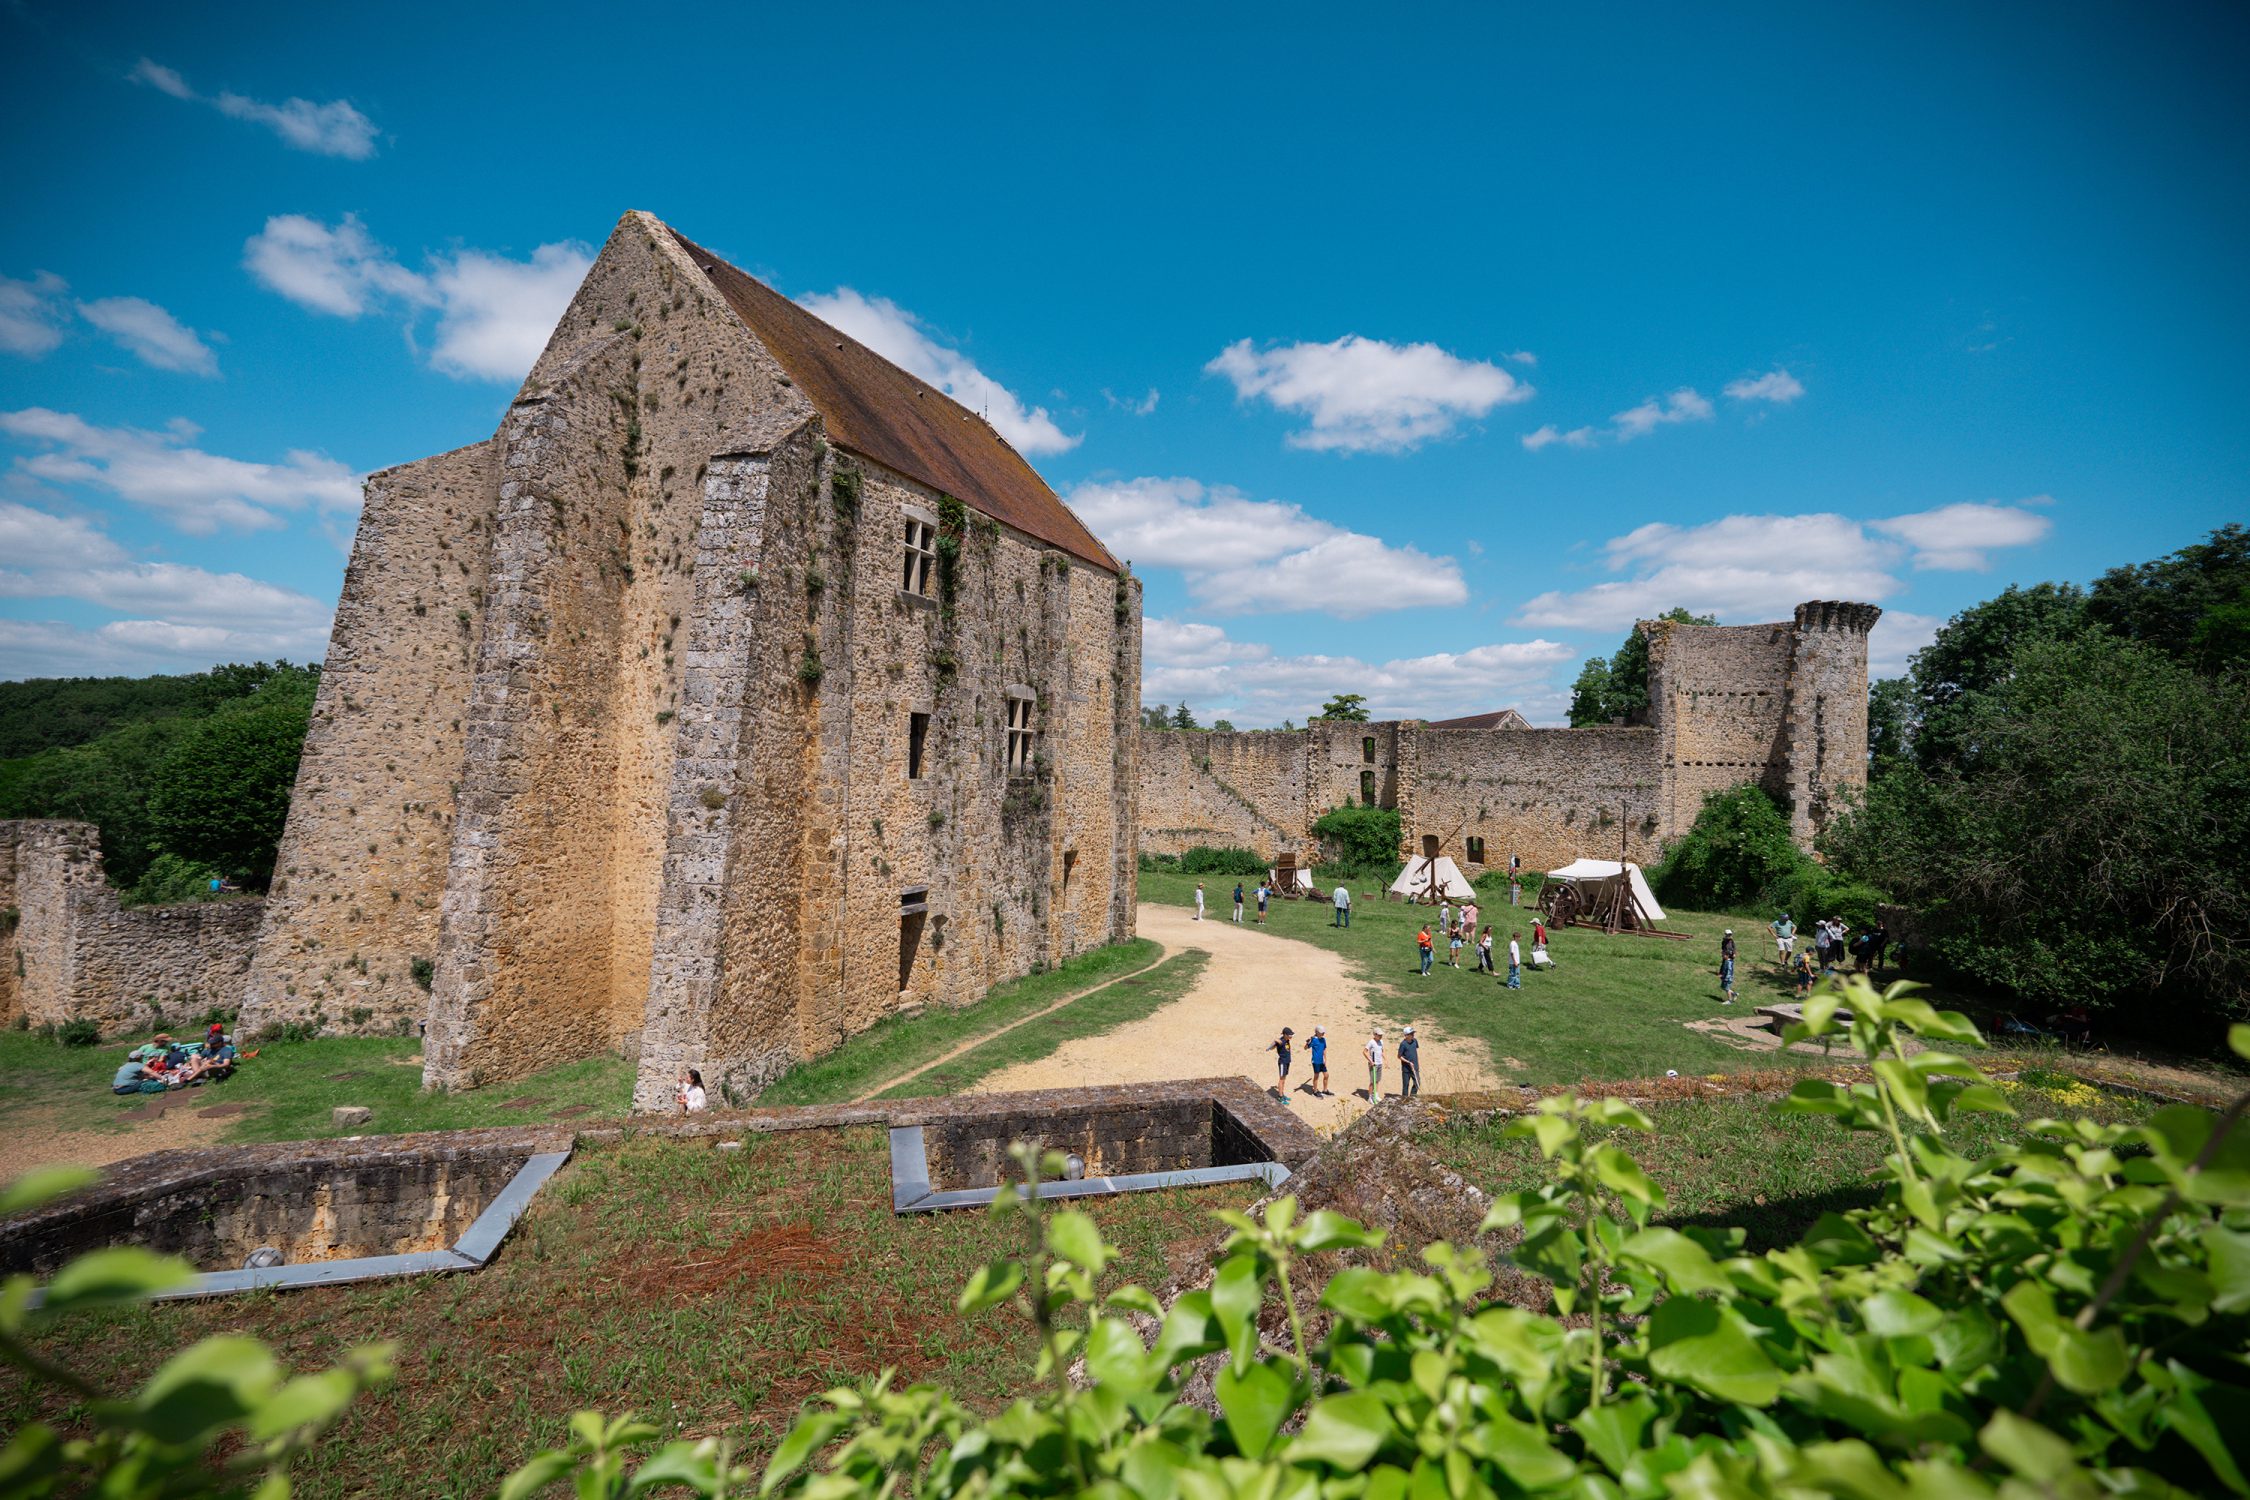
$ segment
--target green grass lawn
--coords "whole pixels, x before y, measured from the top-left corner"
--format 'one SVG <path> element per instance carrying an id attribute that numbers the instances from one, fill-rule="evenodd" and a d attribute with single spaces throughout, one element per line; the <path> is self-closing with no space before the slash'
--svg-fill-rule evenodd
<path id="1" fill-rule="evenodd" d="M 755 1469 L 808 1396 L 897 1367 L 900 1381 L 934 1379 L 988 1413 L 1033 1383 L 1034 1334 L 1012 1311 L 959 1316 L 955 1298 L 975 1268 L 1022 1248 L 1020 1223 L 977 1212 L 900 1216 L 892 1213 L 886 1133 L 863 1130 L 748 1136 L 739 1152 L 649 1138 L 584 1149 L 540 1195 L 499 1257 L 480 1274 L 163 1305 L 75 1318 L 42 1342 L 46 1352 L 109 1390 L 129 1390 L 169 1353 L 207 1335 L 240 1331 L 269 1341 L 294 1370 L 329 1362 L 361 1342 L 395 1341 L 399 1375 L 389 1387 L 363 1399 L 296 1469 L 297 1495 L 407 1497 L 494 1494 L 502 1475 L 543 1446 L 559 1445 L 572 1410 L 636 1411 L 669 1434 L 728 1434 Z M 1164 1288 L 1174 1265 L 1223 1233 L 1210 1212 L 1245 1206 L 1260 1189 L 1236 1186 L 1123 1195 L 1082 1204 L 1125 1255 L 1114 1276 Z M 0 1431 L 36 1415 L 63 1417 L 66 1403 L 27 1392 L 15 1371 L 0 1367 Z"/>
<path id="2" fill-rule="evenodd" d="M 1161 945 L 1147 939 L 1133 939 L 1085 952 L 1046 972 L 995 986 L 983 999 L 959 1008 L 940 1008 L 912 1017 L 890 1016 L 824 1055 L 795 1068 L 764 1090 L 755 1102 L 763 1107 L 848 1102 L 972 1040 L 1017 1023 L 1073 994 L 1150 967 L 1162 954 Z M 943 1092 L 917 1087 L 915 1093 Z"/>
<path id="3" fill-rule="evenodd" d="M 239 1117 L 208 1122 L 212 1142 L 285 1140 L 345 1134 L 390 1133 L 538 1122 L 555 1109 L 584 1104 L 600 1115 L 622 1115 L 631 1105 L 632 1068 L 613 1053 L 566 1064 L 505 1084 L 457 1094 L 426 1094 L 421 1090 L 420 1043 L 412 1038 L 331 1038 L 267 1044 L 229 1080 L 162 1095 L 113 1096 L 108 1084 L 132 1042 L 124 1040 L 71 1048 L 35 1031 L 0 1031 L 0 1129 L 126 1130 L 126 1112 L 159 1098 L 172 1108 L 198 1110 L 236 1101 L 252 1107 Z M 332 1126 L 330 1112 L 337 1105 L 363 1105 L 374 1109 L 373 1123 L 346 1131 Z M 537 1098 L 537 1106 L 507 1108 L 508 1100 Z"/>
<path id="4" fill-rule="evenodd" d="M 1472 948 L 1464 947 L 1462 969 L 1449 969 L 1442 941 L 1436 973 L 1419 978 L 1414 936 L 1422 922 L 1436 922 L 1435 909 L 1382 900 L 1379 884 L 1355 892 L 1352 927 L 1336 930 L 1327 900 L 1273 901 L 1268 926 L 1283 936 L 1312 942 L 1342 954 L 1370 986 L 1372 1008 L 1398 1022 L 1435 1022 L 1451 1038 L 1487 1046 L 1494 1071 L 1506 1081 L 1536 1085 L 1658 1076 L 1673 1068 L 1686 1075 L 1789 1065 L 1783 1053 L 1745 1052 L 1684 1028 L 1682 1022 L 1725 1013 L 1717 978 L 1719 938 L 1726 927 L 1734 928 L 1740 948 L 1737 1012 L 1793 995 L 1772 957 L 1771 934 L 1748 918 L 1670 910 L 1665 927 L 1690 934 L 1689 941 L 1603 934 L 1586 928 L 1556 930 L 1549 946 L 1558 967 L 1536 975 L 1526 968 L 1522 991 L 1509 991 L 1494 977 L 1475 973 Z M 1504 890 L 1497 906 L 1485 902 L 1480 920 L 1494 928 L 1496 962 L 1504 979 L 1507 934 L 1520 931 L 1528 958 L 1532 908 L 1508 908 Z M 1191 907 L 1195 877 L 1144 872 L 1139 880 L 1142 901 Z M 1424 1073 L 1441 1077 L 1445 1061 L 1425 1051 Z M 1228 884 L 1205 879 L 1213 892 Z"/>

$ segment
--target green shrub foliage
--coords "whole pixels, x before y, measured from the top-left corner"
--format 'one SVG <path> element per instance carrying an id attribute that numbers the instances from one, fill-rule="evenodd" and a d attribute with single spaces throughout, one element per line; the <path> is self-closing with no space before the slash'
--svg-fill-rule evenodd
<path id="1" fill-rule="evenodd" d="M 1756 785 L 1746 784 L 1707 796 L 1691 829 L 1668 849 L 1651 882 L 1662 900 L 1700 909 L 1734 910 L 1773 900 L 1797 883 L 1809 863 L 1792 840 L 1788 818 L 1772 797 Z"/>
<path id="2" fill-rule="evenodd" d="M 150 785 L 149 820 L 156 843 L 165 851 L 262 885 L 271 874 L 295 779 L 313 699 L 310 678 L 271 680 L 250 696 L 229 702 L 187 731 L 166 755 Z"/>
<path id="3" fill-rule="evenodd" d="M 1181 854 L 1175 867 L 1182 873 L 1194 875 L 1209 874 L 1233 876 L 1263 877 L 1270 868 L 1269 862 L 1255 850 L 1238 846 L 1208 846 L 1198 845 L 1188 849 Z"/>
<path id="4" fill-rule="evenodd" d="M 1400 862 L 1401 824 L 1397 809 L 1355 805 L 1332 808 L 1313 824 L 1312 832 L 1320 839 L 1325 863 L 1360 871 L 1394 874 Z"/>
<path id="5" fill-rule="evenodd" d="M 992 1211 L 1021 1225 L 1023 1253 L 975 1272 L 959 1301 L 966 1315 L 1004 1309 L 1034 1346 L 1032 1393 L 986 1417 L 936 1387 L 882 1379 L 822 1395 L 754 1477 L 720 1438 L 663 1440 L 653 1424 L 579 1412 L 567 1446 L 536 1455 L 501 1488 L 508 1500 L 567 1484 L 579 1496 L 1116 1496 L 1368 1500 L 1495 1496 L 2008 1497 L 2250 1493 L 2250 1140 L 2238 1128 L 2249 1094 L 2222 1115 L 2179 1105 L 2138 1126 L 2034 1120 L 2020 1143 L 1971 1159 L 1946 1143 L 1955 1114 L 2011 1108 L 1969 1061 L 1943 1049 L 1981 1041 L 1966 1018 L 1857 979 L 1814 995 L 1791 1038 L 1836 1042 L 1869 1063 L 1867 1083 L 1806 1079 L 1779 1107 L 1885 1136 L 1893 1147 L 1875 1206 L 1822 1215 L 1797 1245 L 1749 1256 L 1740 1231 L 1657 1225 L 1665 1196 L 1625 1148 L 1651 1121 L 1624 1101 L 1552 1097 L 1505 1124 L 1549 1164 L 1544 1185 L 1496 1199 L 1483 1227 L 1510 1237 L 1507 1262 L 1549 1284 L 1544 1312 L 1497 1301 L 1486 1255 L 1439 1242 L 1416 1270 L 1347 1267 L 1301 1298 L 1313 1255 L 1377 1245 L 1382 1232 L 1282 1197 L 1259 1215 L 1220 1213 L 1231 1232 L 1210 1281 L 1165 1306 L 1144 1289 L 1107 1282 L 1116 1253 L 1090 1217 L 1013 1186 Z M 225 1334 L 172 1359 L 140 1393 L 113 1399 L 32 1350 L 26 1331 L 176 1282 L 186 1267 L 130 1249 L 97 1251 L 59 1272 L 37 1312 L 21 1275 L 0 1290 L 0 1357 L 78 1399 L 87 1439 L 29 1423 L 0 1451 L 0 1492 L 126 1496 L 285 1491 L 288 1462 L 388 1368 L 387 1350 L 359 1350 L 340 1369 L 286 1380 L 263 1344 Z M 1061 1156 L 1015 1147 L 1023 1182 L 1059 1176 Z M 0 1198 L 1 1213 L 52 1191 L 38 1180 Z M 1205 1381 L 1216 1413 L 1181 1398 L 1192 1380 Z M 2250 1026 L 2234 1027 L 2233 1047 L 2250 1058 Z"/>

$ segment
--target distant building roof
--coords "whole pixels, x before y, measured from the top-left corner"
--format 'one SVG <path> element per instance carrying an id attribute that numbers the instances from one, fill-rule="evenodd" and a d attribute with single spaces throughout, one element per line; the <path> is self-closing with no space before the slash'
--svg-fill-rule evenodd
<path id="1" fill-rule="evenodd" d="M 1532 727 L 1529 722 L 1517 709 L 1509 708 L 1490 712 L 1440 721 L 1431 721 L 1427 727 L 1438 729 L 1524 729 Z"/>
<path id="2" fill-rule="evenodd" d="M 671 233 L 750 331 L 766 346 L 823 417 L 831 441 L 955 498 L 1022 533 L 1113 573 L 1123 573 L 1120 563 L 988 422 L 673 229 Z"/>

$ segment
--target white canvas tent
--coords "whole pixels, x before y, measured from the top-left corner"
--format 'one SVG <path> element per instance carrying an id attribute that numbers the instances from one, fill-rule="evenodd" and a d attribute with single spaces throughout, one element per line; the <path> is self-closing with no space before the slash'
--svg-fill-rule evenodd
<path id="1" fill-rule="evenodd" d="M 1441 855 L 1433 858 L 1417 856 L 1409 860 L 1401 874 L 1390 886 L 1390 893 L 1411 902 L 1430 902 L 1442 898 L 1459 902 L 1475 899 L 1475 891 L 1456 864 L 1448 857 Z"/>
<path id="2" fill-rule="evenodd" d="M 1597 904 L 1593 898 L 1604 888 L 1623 878 L 1629 882 L 1633 905 L 1651 922 L 1666 920 L 1664 913 L 1638 864 L 1581 858 L 1561 868 L 1546 872 L 1550 882 L 1566 882 L 1579 887 L 1586 897 L 1581 909 L 1591 908 Z"/>
<path id="3" fill-rule="evenodd" d="M 1294 887 L 1298 893 L 1310 893 L 1313 889 L 1313 875 L 1310 867 L 1298 866 L 1292 872 Z M 1278 867 L 1271 867 L 1269 871 L 1268 879 L 1271 889 L 1282 890 L 1282 873 Z"/>

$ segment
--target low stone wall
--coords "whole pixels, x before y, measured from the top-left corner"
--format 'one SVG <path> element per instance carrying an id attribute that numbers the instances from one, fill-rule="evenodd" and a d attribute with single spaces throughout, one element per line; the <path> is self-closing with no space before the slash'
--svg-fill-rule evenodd
<path id="1" fill-rule="evenodd" d="M 237 1005 L 262 920 L 263 901 L 255 897 L 125 909 L 105 878 L 98 831 L 92 824 L 51 820 L 0 820 L 0 908 L 15 912 L 12 929 L 0 934 L 9 950 L 0 992 L 0 1024 L 58 1025 L 77 1019 L 92 1019 L 107 1036 L 146 1030 L 160 1016 L 174 1023 L 207 1007 Z"/>
<path id="2" fill-rule="evenodd" d="M 129 1243 L 180 1256 L 204 1271 L 234 1269 L 252 1247 L 274 1245 L 289 1264 L 353 1255 L 380 1255 L 443 1247 L 458 1238 L 534 1151 L 566 1149 L 568 1133 L 517 1129 L 449 1132 L 164 1152 L 129 1160 L 108 1169 L 99 1187 L 0 1224 L 0 1271 L 49 1274 L 71 1257 L 102 1246 Z"/>

